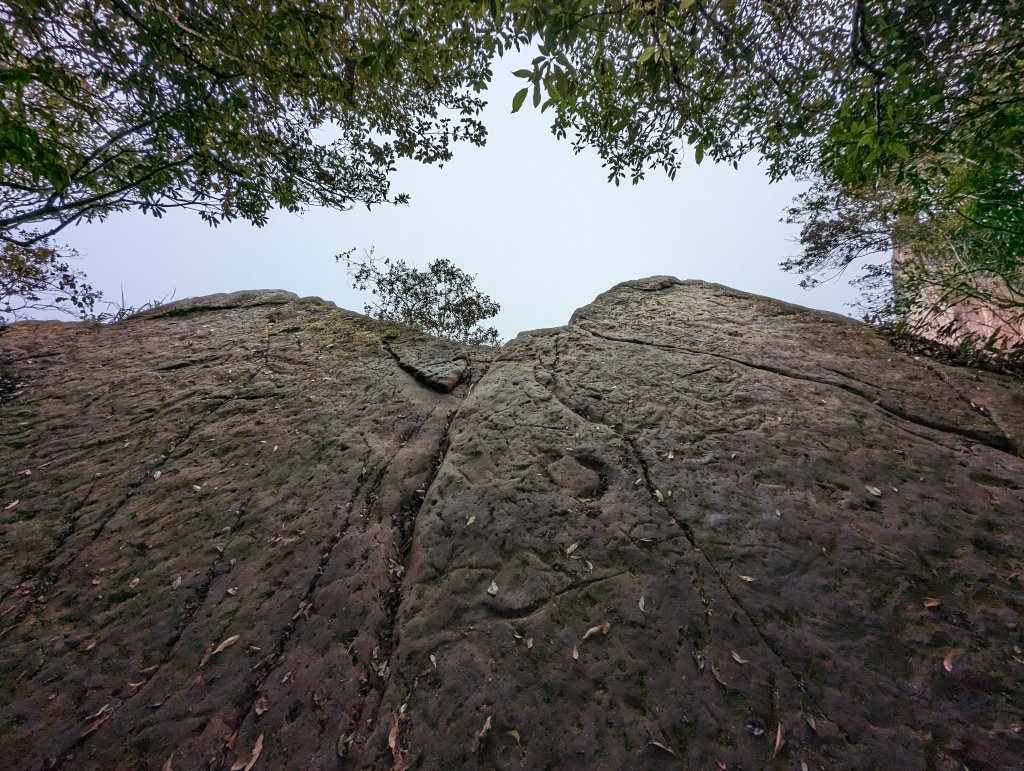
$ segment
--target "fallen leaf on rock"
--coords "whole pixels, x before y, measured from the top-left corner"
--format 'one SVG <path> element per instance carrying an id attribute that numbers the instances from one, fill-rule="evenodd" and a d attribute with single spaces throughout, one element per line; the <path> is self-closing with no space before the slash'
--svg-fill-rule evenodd
<path id="1" fill-rule="evenodd" d="M 778 754 L 785 742 L 781 722 L 777 726 L 775 743 L 772 755 L 773 760 Z"/>
<path id="2" fill-rule="evenodd" d="M 260 734 L 256 741 L 250 758 L 247 762 L 239 760 L 231 767 L 231 771 L 250 771 L 255 765 L 262 751 L 263 745 L 264 735 Z"/>
<path id="3" fill-rule="evenodd" d="M 643 477 L 641 476 L 636 479 L 634 483 L 635 486 L 639 486 L 643 484 Z"/>
<path id="4" fill-rule="evenodd" d="M 203 488 L 199 485 L 194 484 L 193 486 L 192 484 L 192 490 L 195 492 L 200 492 Z"/>
<path id="5" fill-rule="evenodd" d="M 257 700 L 254 706 L 254 710 L 257 716 L 263 715 L 268 709 L 268 703 L 265 695 L 261 694 Z"/>
<path id="6" fill-rule="evenodd" d="M 475 734 L 473 743 L 472 752 L 476 753 L 484 740 L 490 732 L 492 725 L 493 715 L 487 717 L 486 721 L 480 730 Z"/>
<path id="7" fill-rule="evenodd" d="M 732 649 L 731 654 L 732 658 L 739 664 L 746 664 L 751 663 L 736 651 Z"/>
<path id="8" fill-rule="evenodd" d="M 532 649 L 534 642 L 533 637 L 529 637 L 524 640 L 528 649 Z"/>
<path id="9" fill-rule="evenodd" d="M 293 675 L 293 671 L 289 671 L 281 678 L 280 683 L 285 684 L 291 680 Z"/>
<path id="10" fill-rule="evenodd" d="M 394 755 L 397 745 L 397 743 L 400 730 L 400 716 L 396 716 L 393 725 L 389 733 L 388 740 L 388 745 Z"/>
<path id="11" fill-rule="evenodd" d="M 26 469 L 17 473 L 19 473 L 19 475 L 24 475 L 28 476 L 32 473 L 31 469 Z"/>
<path id="12" fill-rule="evenodd" d="M 90 651 L 96 647 L 98 641 L 94 639 L 89 643 L 86 645 L 84 649 L 86 652 Z"/>
<path id="13" fill-rule="evenodd" d="M 716 664 L 712 663 L 711 668 L 713 674 L 717 682 L 724 687 L 727 688 L 729 687 L 722 677 L 719 669 Z"/>
<path id="14" fill-rule="evenodd" d="M 817 732 L 815 719 L 812 715 L 808 715 L 804 717 L 804 718 L 807 723 L 813 731 Z"/>
<path id="15" fill-rule="evenodd" d="M 237 596 L 238 592 L 238 588 L 236 587 L 231 587 L 227 589 L 226 593 L 230 596 L 235 597 L 233 596 Z"/>
<path id="16" fill-rule="evenodd" d="M 177 590 L 181 586 L 182 582 L 182 578 L 179 574 L 174 580 L 171 585 L 171 591 Z"/>
<path id="17" fill-rule="evenodd" d="M 947 672 L 952 673 L 954 668 L 953 664 L 953 660 L 957 652 L 951 649 L 946 655 L 943 661 L 943 667 Z"/>
<path id="18" fill-rule="evenodd" d="M 654 489 L 654 495 L 659 503 L 663 503 L 665 499 L 664 496 L 659 489 Z"/>
<path id="19" fill-rule="evenodd" d="M 517 730 L 511 730 L 506 732 L 507 735 L 511 737 L 516 741 L 517 745 L 521 745 L 521 736 Z"/>
<path id="20" fill-rule="evenodd" d="M 217 646 L 204 656 L 199 666 L 202 667 L 207 663 L 209 659 L 223 651 L 234 644 L 240 639 L 240 635 L 232 635 L 224 640 Z"/>
<path id="21" fill-rule="evenodd" d="M 572 650 L 572 657 L 574 660 L 578 660 L 580 655 L 579 652 L 578 647 L 574 646 Z"/>
<path id="22" fill-rule="evenodd" d="M 131 580 L 129 584 L 129 588 L 134 588 L 140 584 L 141 580 L 139 577 L 136 577 Z"/>
<path id="23" fill-rule="evenodd" d="M 494 596 L 499 592 L 499 588 L 495 581 L 492 580 L 489 585 L 487 589 L 487 593 L 492 596 Z"/>
<path id="24" fill-rule="evenodd" d="M 809 767 L 805 761 L 801 761 L 800 765 L 801 769 L 801 771 L 809 771 Z"/>
<path id="25" fill-rule="evenodd" d="M 20 499 L 15 499 L 9 503 L 5 506 L 5 510 L 9 510 L 14 508 L 15 507 L 20 503 Z"/>
<path id="26" fill-rule="evenodd" d="M 603 623 L 592 627 L 587 630 L 581 639 L 585 640 L 598 633 L 605 635 L 607 635 L 611 626 L 610 622 L 604 621 Z"/>
<path id="27" fill-rule="evenodd" d="M 692 655 L 695 661 L 698 671 L 704 671 L 706 664 L 706 660 L 704 655 L 695 651 Z"/>
<path id="28" fill-rule="evenodd" d="M 744 726 L 747 732 L 756 737 L 762 736 L 765 732 L 765 727 L 762 721 L 756 718 L 752 718 L 746 722 Z"/>
<path id="29" fill-rule="evenodd" d="M 158 480 L 161 476 L 162 472 L 158 470 L 153 472 L 152 476 L 154 480 Z"/>
<path id="30" fill-rule="evenodd" d="M 739 575 L 739 577 L 742 581 L 747 582 L 755 582 L 756 580 L 755 578 L 747 575 Z"/>
<path id="31" fill-rule="evenodd" d="M 578 547 L 578 542 L 574 542 L 569 546 L 565 549 L 566 556 L 571 555 Z"/>
<path id="32" fill-rule="evenodd" d="M 676 756 L 676 753 L 672 749 L 660 742 L 652 740 L 647 743 L 650 745 L 658 748 L 672 755 L 672 756 Z"/>
<path id="33" fill-rule="evenodd" d="M 674 453 L 671 449 L 667 454 L 667 458 L 670 460 L 674 459 Z"/>
<path id="34" fill-rule="evenodd" d="M 923 600 L 923 604 L 926 609 L 937 607 L 942 603 L 938 600 L 933 598 L 925 597 Z"/>
<path id="35" fill-rule="evenodd" d="M 584 557 L 584 562 L 588 570 L 588 572 L 593 572 L 593 565 L 590 561 L 585 558 Z"/>
<path id="36" fill-rule="evenodd" d="M 868 492 L 874 496 L 879 497 L 882 495 L 881 491 L 879 488 L 872 486 L 865 486 L 865 488 Z"/>
<path id="37" fill-rule="evenodd" d="M 163 765 L 160 771 L 173 771 L 173 763 L 174 753 L 172 752 Z"/>
<path id="38" fill-rule="evenodd" d="M 646 613 L 645 606 L 645 597 L 641 595 L 638 601 L 638 607 L 640 611 Z"/>
<path id="39" fill-rule="evenodd" d="M 430 654 L 429 659 L 433 667 L 433 668 L 437 669 L 437 662 L 436 657 L 434 654 Z"/>
<path id="40" fill-rule="evenodd" d="M 475 515 L 471 515 L 467 520 L 466 523 L 466 527 L 467 527 L 473 524 L 476 520 L 476 519 Z"/>

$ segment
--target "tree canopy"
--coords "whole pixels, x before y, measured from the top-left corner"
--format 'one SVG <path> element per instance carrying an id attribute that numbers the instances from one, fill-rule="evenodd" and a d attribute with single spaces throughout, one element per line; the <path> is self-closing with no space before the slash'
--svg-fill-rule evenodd
<path id="1" fill-rule="evenodd" d="M 448 259 L 433 259 L 423 271 L 403 260 L 393 261 L 389 258 L 377 258 L 371 249 L 356 258 L 355 249 L 336 255 L 336 260 L 346 265 L 353 280 L 353 287 L 360 291 L 368 291 L 377 298 L 364 306 L 365 313 L 375 318 L 407 325 L 438 337 L 470 344 L 496 345 L 501 342 L 496 328 L 482 326 L 482 322 L 497 315 L 501 306 L 475 287 L 475 277 L 464 272 Z"/>
<path id="2" fill-rule="evenodd" d="M 814 192 L 789 215 L 805 225 L 805 251 L 787 265 L 814 277 L 851 264 L 850 232 L 836 227 L 852 209 L 884 237 L 871 243 L 885 249 L 898 237 L 902 244 L 942 253 L 935 266 L 966 265 L 969 271 L 1018 279 L 1024 243 L 1024 0 L 443 0 L 439 2 L 347 1 L 130 0 L 0 1 L 0 241 L 30 247 L 72 223 L 135 207 L 158 214 L 173 206 L 196 210 L 211 223 L 240 217 L 262 225 L 273 207 L 372 205 L 405 199 L 387 181 L 399 158 L 444 162 L 456 141 L 484 142 L 479 115 L 495 58 L 510 48 L 537 46 L 538 56 L 516 75 L 525 80 L 511 107 L 551 109 L 553 133 L 602 154 L 612 180 L 639 181 L 654 167 L 676 176 L 685 153 L 735 165 L 747 153 L 759 156 L 773 180 L 796 174 L 818 181 Z"/>

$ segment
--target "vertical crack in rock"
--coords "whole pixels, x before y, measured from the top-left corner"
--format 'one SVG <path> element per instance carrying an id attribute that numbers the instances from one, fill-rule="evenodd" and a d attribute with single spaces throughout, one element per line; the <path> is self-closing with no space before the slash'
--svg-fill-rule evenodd
<path id="1" fill-rule="evenodd" d="M 450 430 L 457 412 L 454 408 L 445 417 L 445 424 L 438 440 L 428 477 L 424 483 L 416 489 L 409 503 L 393 515 L 398 537 L 395 547 L 399 558 L 392 563 L 388 576 L 389 582 L 383 601 L 385 616 L 381 623 L 378 638 L 381 642 L 380 659 L 387 662 L 391 677 L 394 678 L 393 657 L 399 642 L 398 620 L 404 595 L 409 563 L 409 555 L 421 510 L 430 493 L 448 451 Z M 372 700 L 368 698 L 360 715 L 360 722 L 369 729 L 376 725 L 380 718 L 379 710 L 388 683 L 382 681 L 380 690 Z M 400 732 L 403 722 L 400 716 L 396 716 L 398 732 L 395 737 L 395 745 L 399 750 L 402 746 Z M 360 739 L 364 745 L 370 731 Z"/>
<path id="2" fill-rule="evenodd" d="M 223 556 L 227 550 L 227 546 L 217 550 L 217 555 L 206 572 L 203 580 L 195 590 L 192 599 L 187 602 L 171 636 L 166 643 L 166 651 L 158 663 L 150 668 L 145 677 L 145 681 L 126 698 L 115 698 L 108 702 L 108 710 L 104 717 L 104 722 L 126 704 L 148 690 L 147 687 L 173 658 L 176 646 L 187 629 L 194 620 L 207 601 L 209 590 L 216 576 L 216 570 L 223 561 Z M 74 759 L 75 754 L 93 738 L 103 733 L 101 725 L 97 725 L 94 730 L 85 730 L 68 746 L 63 750 L 49 766 L 50 771 L 56 771 L 64 767 L 67 762 Z M 228 532 L 229 536 L 234 536 L 240 529 L 248 505 L 243 501 L 235 509 L 232 524 Z M 160 706 L 169 694 L 165 694 L 164 699 L 150 706 L 154 708 Z"/>

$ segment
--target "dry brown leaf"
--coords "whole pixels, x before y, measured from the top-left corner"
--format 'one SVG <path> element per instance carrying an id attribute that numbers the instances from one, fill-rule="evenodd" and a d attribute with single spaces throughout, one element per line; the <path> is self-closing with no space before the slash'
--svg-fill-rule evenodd
<path id="1" fill-rule="evenodd" d="M 231 771 L 250 771 L 255 765 L 262 751 L 263 745 L 264 735 L 260 734 L 256 741 L 250 758 L 247 762 L 239 760 L 231 767 Z"/>
<path id="2" fill-rule="evenodd" d="M 578 647 L 574 646 L 572 650 L 572 657 L 574 660 L 578 660 L 580 655 L 579 652 Z"/>
<path id="3" fill-rule="evenodd" d="M 672 755 L 672 756 L 676 756 L 676 752 L 664 744 L 654 740 L 650 740 L 648 744 L 656 747 Z"/>
<path id="4" fill-rule="evenodd" d="M 172 752 L 163 765 L 161 771 L 173 771 L 173 763 L 174 753 Z"/>
<path id="5" fill-rule="evenodd" d="M 771 757 L 775 759 L 785 742 L 784 737 L 782 724 L 780 722 L 777 727 L 774 749 Z"/>
<path id="6" fill-rule="evenodd" d="M 96 647 L 98 640 L 94 639 L 89 643 L 85 646 L 84 650 L 87 652 L 92 650 L 92 649 Z"/>
<path id="7" fill-rule="evenodd" d="M 755 582 L 756 580 L 755 578 L 750 576 L 744 575 L 739 575 L 739 577 L 742 581 L 747 582 Z"/>
<path id="8" fill-rule="evenodd" d="M 434 654 L 430 654 L 429 658 L 432 665 L 435 670 L 437 667 L 437 662 L 436 657 Z"/>
<path id="9" fill-rule="evenodd" d="M 952 673 L 954 668 L 953 664 L 953 660 L 956 654 L 956 650 L 950 650 L 946 655 L 943 661 L 943 667 L 947 672 Z"/>
<path id="10" fill-rule="evenodd" d="M 638 601 L 638 607 L 641 612 L 646 613 L 645 606 L 645 597 L 641 595 Z"/>
<path id="11" fill-rule="evenodd" d="M 533 637 L 529 637 L 524 640 L 528 649 L 532 649 L 534 642 Z"/>
<path id="12" fill-rule="evenodd" d="M 807 715 L 804 719 L 813 731 L 817 732 L 815 718 L 811 715 Z"/>
<path id="13" fill-rule="evenodd" d="M 15 507 L 20 503 L 20 499 L 15 499 L 5 506 L 5 510 L 9 510 L 14 508 Z"/>
<path id="14" fill-rule="evenodd" d="M 715 663 L 712 663 L 711 668 L 713 674 L 717 682 L 724 687 L 727 688 L 729 687 L 722 677 L 720 671 L 718 667 Z"/>
<path id="15" fill-rule="evenodd" d="M 400 728 L 400 717 L 396 716 L 392 727 L 388 736 L 388 745 L 393 754 L 395 754 Z"/>
<path id="16" fill-rule="evenodd" d="M 182 578 L 179 574 L 174 580 L 171 585 L 171 589 L 172 591 L 176 590 L 180 587 L 182 583 Z"/>
<path id="17" fill-rule="evenodd" d="M 254 710 L 257 716 L 260 716 L 267 712 L 268 708 L 268 703 L 265 694 L 261 694 L 257 700 L 254 706 Z"/>
<path id="18" fill-rule="evenodd" d="M 154 480 L 158 480 L 160 477 L 162 473 L 162 472 L 158 470 L 153 472 L 152 476 Z"/>
<path id="19" fill-rule="evenodd" d="M 665 499 L 664 496 L 659 489 L 654 489 L 654 495 L 659 503 L 663 503 Z"/>
<path id="20" fill-rule="evenodd" d="M 521 736 L 517 730 L 511 730 L 505 733 L 516 741 L 517 745 L 521 745 Z"/>
<path id="21" fill-rule="evenodd" d="M 227 595 L 232 596 L 232 597 L 237 596 L 238 592 L 238 588 L 236 587 L 231 587 L 226 590 Z"/>
<path id="22" fill-rule="evenodd" d="M 874 496 L 879 497 L 882 495 L 881 491 L 879 488 L 872 486 L 865 486 L 865 488 L 868 492 Z"/>
<path id="23" fill-rule="evenodd" d="M 234 644 L 240 639 L 240 635 L 232 635 L 221 642 L 213 651 L 211 655 L 216 655 Z"/>
<path id="24" fill-rule="evenodd" d="M 493 715 L 489 715 L 481 729 L 475 734 L 473 743 L 472 752 L 476 753 L 479 749 L 483 741 L 489 733 L 492 727 Z"/>
<path id="25" fill-rule="evenodd" d="M 129 584 L 129 588 L 134 588 L 140 584 L 142 578 L 136 577 L 131 580 Z"/>
<path id="26" fill-rule="evenodd" d="M 581 639 L 585 640 L 594 635 L 600 633 L 607 636 L 611 626 L 610 622 L 604 620 L 604 622 L 588 629 Z"/>
<path id="27" fill-rule="evenodd" d="M 736 651 L 732 649 L 731 655 L 734 660 L 741 665 L 751 663 L 746 659 Z"/>
<path id="28" fill-rule="evenodd" d="M 200 667 L 205 666 L 209 659 L 222 652 L 227 648 L 235 644 L 240 639 L 240 635 L 232 635 L 224 640 L 217 646 L 206 654 L 200 663 Z"/>
<path id="29" fill-rule="evenodd" d="M 937 607 L 942 604 L 939 600 L 929 597 L 925 597 L 923 600 L 923 606 L 927 609 Z"/>

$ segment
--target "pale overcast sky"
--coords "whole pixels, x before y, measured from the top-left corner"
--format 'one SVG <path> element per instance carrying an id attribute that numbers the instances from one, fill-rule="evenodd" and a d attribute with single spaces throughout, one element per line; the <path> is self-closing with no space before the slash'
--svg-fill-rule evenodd
<path id="1" fill-rule="evenodd" d="M 796 252 L 795 230 L 779 222 L 785 207 L 801 188 L 795 181 L 770 185 L 753 158 L 734 169 L 688 161 L 674 182 L 655 171 L 638 186 L 609 184 L 597 154 L 573 155 L 570 143 L 557 141 L 548 131 L 547 116 L 527 107 L 511 116 L 511 98 L 520 83 L 509 74 L 518 64 L 507 59 L 498 63 L 485 117 L 490 134 L 486 147 L 456 146 L 455 159 L 443 168 L 404 163 L 393 178 L 393 191 L 411 193 L 409 206 L 347 211 L 311 210 L 299 216 L 276 211 L 263 229 L 239 221 L 211 229 L 195 214 L 176 212 L 159 219 L 136 213 L 111 216 L 106 222 L 70 228 L 63 239 L 84 255 L 78 265 L 107 297 L 136 305 L 174 293 L 175 299 L 243 289 L 272 288 L 321 297 L 360 312 L 364 302 L 333 255 L 349 248 L 376 248 L 376 253 L 422 266 L 442 256 L 477 277 L 477 286 L 503 305 L 495 323 L 505 340 L 525 330 L 565 324 L 574 310 L 620 281 L 658 274 L 703 279 L 813 307 L 849 314 L 855 294 L 844 278 L 809 292 L 798 288 L 798 276 L 781 272 L 777 263 Z"/>

